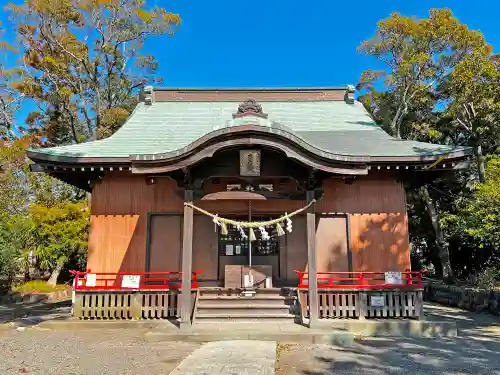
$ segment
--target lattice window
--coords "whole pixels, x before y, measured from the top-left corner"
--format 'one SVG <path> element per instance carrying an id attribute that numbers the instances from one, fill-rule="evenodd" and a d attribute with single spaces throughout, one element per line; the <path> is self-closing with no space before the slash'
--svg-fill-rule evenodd
<path id="1" fill-rule="evenodd" d="M 223 235 L 218 230 L 219 240 L 219 254 L 227 256 L 248 256 L 249 244 L 249 240 L 242 238 L 240 231 L 236 228 L 230 225 L 228 225 L 228 235 Z M 251 243 L 252 250 L 252 255 L 260 256 L 269 255 L 277 255 L 279 252 L 279 237 L 277 234 L 275 226 L 266 226 L 265 228 L 271 238 L 268 240 L 262 240 L 260 231 L 256 228 L 253 230 L 257 240 Z M 253 217 L 251 221 L 264 221 L 274 219 L 271 217 Z M 248 220 L 244 218 L 238 218 L 235 220 Z M 244 229 L 246 235 L 248 236 L 248 229 Z"/>

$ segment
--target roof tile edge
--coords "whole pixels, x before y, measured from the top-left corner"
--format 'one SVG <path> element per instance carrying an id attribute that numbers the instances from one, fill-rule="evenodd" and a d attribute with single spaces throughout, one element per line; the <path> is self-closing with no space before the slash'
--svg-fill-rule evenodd
<path id="1" fill-rule="evenodd" d="M 299 87 L 295 88 L 153 88 L 153 94 L 154 102 L 180 102 L 184 101 L 201 102 L 211 102 L 224 101 L 243 102 L 244 100 L 253 99 L 260 102 L 273 101 L 287 101 L 291 102 L 314 101 L 345 101 L 353 86 L 345 87 L 315 87 L 303 88 Z M 145 99 L 144 91 L 141 94 L 141 102 Z"/>

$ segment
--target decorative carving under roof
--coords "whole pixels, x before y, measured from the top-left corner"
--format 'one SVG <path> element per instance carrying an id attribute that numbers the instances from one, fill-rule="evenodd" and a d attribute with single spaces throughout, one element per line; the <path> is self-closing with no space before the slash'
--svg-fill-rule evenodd
<path id="1" fill-rule="evenodd" d="M 248 99 L 238 106 L 238 109 L 237 113 L 233 114 L 233 118 L 241 117 L 249 115 L 258 116 L 263 118 L 267 118 L 267 114 L 263 113 L 261 105 L 257 103 L 257 101 L 253 99 Z"/>

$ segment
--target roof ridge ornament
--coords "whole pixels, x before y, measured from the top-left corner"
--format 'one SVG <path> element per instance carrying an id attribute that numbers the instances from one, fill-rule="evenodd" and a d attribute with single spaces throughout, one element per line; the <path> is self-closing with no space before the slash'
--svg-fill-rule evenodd
<path id="1" fill-rule="evenodd" d="M 149 85 L 143 88 L 142 93 L 143 100 L 146 105 L 152 105 L 154 102 L 154 91 L 153 86 Z"/>
<path id="2" fill-rule="evenodd" d="M 257 116 L 262 118 L 267 119 L 268 115 L 264 113 L 263 114 L 262 106 L 254 99 L 248 99 L 238 106 L 238 110 L 236 114 L 235 112 L 232 117 L 235 118 L 243 117 L 248 116 Z"/>
<path id="3" fill-rule="evenodd" d="M 354 93 L 355 95 L 355 87 L 352 85 L 347 85 L 345 94 L 344 99 L 347 104 L 354 104 L 355 100 Z"/>

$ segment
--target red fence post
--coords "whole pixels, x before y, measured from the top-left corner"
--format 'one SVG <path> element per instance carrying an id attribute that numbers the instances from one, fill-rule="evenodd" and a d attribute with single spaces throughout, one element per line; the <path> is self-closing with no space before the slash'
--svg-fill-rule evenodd
<path id="1" fill-rule="evenodd" d="M 194 271 L 192 277 L 192 287 L 193 289 L 197 289 L 198 287 L 197 279 L 197 275 L 199 271 Z"/>
<path id="2" fill-rule="evenodd" d="M 412 283 L 412 274 L 410 270 L 411 269 L 405 269 L 405 272 L 403 272 L 403 276 L 407 276 L 403 278 L 406 282 L 406 285 L 411 285 Z"/>
<path id="3" fill-rule="evenodd" d="M 422 273 L 421 271 L 418 271 L 417 275 L 418 285 L 417 283 L 418 287 L 419 288 L 423 288 L 423 284 Z"/>

